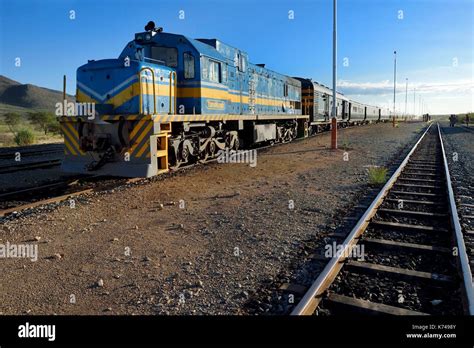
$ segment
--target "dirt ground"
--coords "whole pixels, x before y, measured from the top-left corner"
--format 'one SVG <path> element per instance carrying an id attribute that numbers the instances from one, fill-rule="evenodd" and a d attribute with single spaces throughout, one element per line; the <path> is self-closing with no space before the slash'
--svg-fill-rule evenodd
<path id="1" fill-rule="evenodd" d="M 249 314 L 244 305 L 255 298 L 262 298 L 262 288 L 274 286 L 275 277 L 296 263 L 307 240 L 317 239 L 329 230 L 333 230 L 346 211 L 367 189 L 367 165 L 385 165 L 418 136 L 424 125 L 420 123 L 402 124 L 394 129 L 389 123 L 341 130 L 339 140 L 344 149 L 329 151 L 330 138 L 328 134 L 263 150 L 258 153 L 256 168 L 245 164 L 211 164 L 190 169 L 167 178 L 91 196 L 63 204 L 52 211 L 40 209 L 29 215 L 3 221 L 0 243 L 38 245 L 38 261 L 23 258 L 0 258 L 0 314 Z M 257 301 L 257 312 L 277 312 L 282 310 L 263 304 Z"/>

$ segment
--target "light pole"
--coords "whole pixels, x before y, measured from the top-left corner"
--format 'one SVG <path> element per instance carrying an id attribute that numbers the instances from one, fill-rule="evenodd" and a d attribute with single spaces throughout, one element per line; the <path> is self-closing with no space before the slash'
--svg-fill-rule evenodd
<path id="1" fill-rule="evenodd" d="M 396 55 L 397 53 L 395 49 L 394 54 L 394 81 L 393 106 L 393 125 L 395 128 L 395 124 L 396 106 L 396 60 L 397 56 Z"/>
<path id="2" fill-rule="evenodd" d="M 406 89 L 405 104 L 405 117 L 407 114 L 407 94 L 408 82 L 408 78 L 406 78 Z"/>
<path id="3" fill-rule="evenodd" d="M 414 95 L 413 110 L 413 116 L 416 116 L 416 88 L 414 88 Z"/>
<path id="4" fill-rule="evenodd" d="M 331 139 L 331 149 L 337 149 L 337 106 L 336 91 L 337 65 L 337 0 L 333 0 L 333 96 L 332 115 L 331 126 L 332 124 Z"/>

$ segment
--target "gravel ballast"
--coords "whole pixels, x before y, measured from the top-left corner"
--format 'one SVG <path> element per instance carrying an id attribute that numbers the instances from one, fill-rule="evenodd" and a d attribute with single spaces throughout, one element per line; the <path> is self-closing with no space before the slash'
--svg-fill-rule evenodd
<path id="1" fill-rule="evenodd" d="M 474 128 L 472 125 L 469 130 L 461 126 L 449 127 L 449 123 L 442 123 L 442 134 L 451 177 L 457 206 L 467 252 L 470 263 L 471 271 L 474 271 Z"/>

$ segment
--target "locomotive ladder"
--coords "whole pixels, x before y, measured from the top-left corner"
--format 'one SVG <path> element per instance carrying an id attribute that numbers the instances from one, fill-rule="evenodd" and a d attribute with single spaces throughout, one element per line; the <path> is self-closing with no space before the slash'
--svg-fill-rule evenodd
<path id="1" fill-rule="evenodd" d="M 157 170 L 156 174 L 164 173 L 169 171 L 168 144 L 168 138 L 171 131 L 171 122 L 164 123 L 160 123 L 159 132 L 154 134 L 151 138 L 156 144 L 156 151 L 153 144 L 151 156 L 156 156 L 157 164 Z M 155 71 L 149 67 L 144 67 L 138 72 L 139 82 L 139 103 L 140 116 L 144 116 L 143 103 L 142 71 L 150 71 L 152 76 L 153 96 L 153 115 L 157 115 L 156 102 L 157 95 L 155 87 Z M 176 109 L 177 105 L 176 101 L 177 95 L 177 79 L 175 71 L 171 71 L 169 75 L 169 114 L 176 113 Z M 146 94 L 148 94 L 148 83 L 146 83 Z M 153 117 L 149 121 L 154 122 Z M 146 112 L 150 113 L 149 108 Z"/>

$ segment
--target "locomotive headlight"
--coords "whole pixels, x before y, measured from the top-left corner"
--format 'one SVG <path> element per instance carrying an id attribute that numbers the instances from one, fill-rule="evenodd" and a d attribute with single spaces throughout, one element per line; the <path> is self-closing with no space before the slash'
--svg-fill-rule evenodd
<path id="1" fill-rule="evenodd" d="M 145 36 L 145 40 L 147 41 L 151 40 L 151 35 L 150 34 L 146 34 Z"/>

